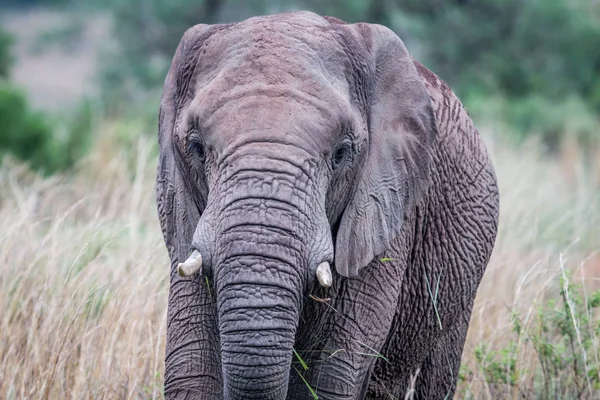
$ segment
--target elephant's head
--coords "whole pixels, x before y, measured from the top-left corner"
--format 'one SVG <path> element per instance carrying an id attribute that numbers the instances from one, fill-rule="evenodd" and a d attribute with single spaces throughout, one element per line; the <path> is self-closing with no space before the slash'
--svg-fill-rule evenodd
<path id="1" fill-rule="evenodd" d="M 164 237 L 174 263 L 194 254 L 180 267 L 185 275 L 199 269 L 211 279 L 216 299 L 225 398 L 285 398 L 294 342 L 302 300 L 316 282 L 317 266 L 321 265 L 321 280 L 327 279 L 327 263 L 334 263 L 333 280 L 355 276 L 399 234 L 404 218 L 428 187 L 429 149 L 436 131 L 428 93 L 402 41 L 386 27 L 366 24 L 346 25 L 305 12 L 251 19 L 234 25 L 197 25 L 186 32 L 176 52 L 166 82 L 161 104 L 159 133 L 158 206 Z"/>

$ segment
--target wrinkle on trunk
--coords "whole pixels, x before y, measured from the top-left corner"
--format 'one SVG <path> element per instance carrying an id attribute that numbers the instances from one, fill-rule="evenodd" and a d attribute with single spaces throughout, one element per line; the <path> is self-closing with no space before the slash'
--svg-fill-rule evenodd
<path id="1" fill-rule="evenodd" d="M 294 342 L 299 319 L 301 301 L 307 274 L 306 244 L 297 236 L 288 234 L 286 225 L 291 221 L 298 228 L 298 212 L 288 204 L 279 203 L 279 207 L 270 207 L 268 213 L 252 212 L 247 210 L 260 210 L 264 200 L 248 199 L 236 202 L 237 211 L 245 223 L 231 219 L 231 225 L 223 227 L 222 233 L 217 240 L 217 247 L 220 251 L 215 272 L 224 390 L 225 399 L 282 399 L 286 397 Z M 235 215 L 236 211 L 228 209 L 223 214 Z"/>

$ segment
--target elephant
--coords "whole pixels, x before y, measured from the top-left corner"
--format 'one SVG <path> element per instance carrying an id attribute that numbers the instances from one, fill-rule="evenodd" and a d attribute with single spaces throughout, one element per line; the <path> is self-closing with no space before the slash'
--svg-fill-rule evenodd
<path id="1" fill-rule="evenodd" d="M 335 18 L 300 11 L 252 18 L 236 23 L 192 26 L 183 34 L 166 77 L 159 112 L 159 151 L 156 186 L 158 216 L 171 263 L 168 301 L 164 392 L 167 399 L 381 399 L 398 398 L 437 399 L 453 397 L 475 295 L 492 251 L 497 231 L 500 198 L 494 169 L 484 143 L 459 99 L 439 77 L 412 58 L 401 39 L 385 26 L 365 23 L 348 24 Z"/>

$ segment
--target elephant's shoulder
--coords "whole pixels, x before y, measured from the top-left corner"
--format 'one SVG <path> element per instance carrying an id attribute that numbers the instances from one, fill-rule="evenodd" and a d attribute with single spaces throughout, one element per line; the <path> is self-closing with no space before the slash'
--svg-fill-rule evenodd
<path id="1" fill-rule="evenodd" d="M 492 171 L 491 161 L 484 142 L 464 106 L 448 85 L 434 73 L 418 62 L 414 61 L 416 67 L 429 93 L 436 122 L 437 135 L 433 149 L 433 156 L 437 163 L 443 163 L 446 167 L 451 168 L 456 172 L 462 172 L 464 176 L 470 176 L 475 171 L 487 170 Z M 496 181 L 493 176 L 489 182 Z"/>
<path id="2" fill-rule="evenodd" d="M 448 95 L 453 94 L 451 90 L 447 84 L 433 72 L 417 61 L 413 59 L 413 62 L 430 95 L 434 93 L 444 94 Z"/>
<path id="3" fill-rule="evenodd" d="M 418 62 L 414 61 L 417 70 L 429 94 L 438 131 L 437 142 L 450 142 L 457 141 L 463 144 L 469 143 L 472 147 L 480 148 L 480 137 L 467 111 L 461 102 L 446 82 L 445 82 L 434 73 Z"/>
<path id="4" fill-rule="evenodd" d="M 466 115 L 463 105 L 446 82 L 445 82 L 433 72 L 418 62 L 413 60 L 416 68 L 427 90 L 431 100 L 433 109 L 438 125 L 457 120 L 457 119 Z M 441 135 L 445 134 L 442 130 Z"/>

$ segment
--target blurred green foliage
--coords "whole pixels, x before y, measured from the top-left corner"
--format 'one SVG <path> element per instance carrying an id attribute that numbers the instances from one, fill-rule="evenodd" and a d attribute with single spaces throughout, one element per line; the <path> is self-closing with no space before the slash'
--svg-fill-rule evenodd
<path id="1" fill-rule="evenodd" d="M 0 79 L 7 78 L 11 66 L 13 62 L 12 57 L 10 53 L 10 47 L 12 43 L 12 39 L 8 33 L 0 29 Z"/>
<path id="2" fill-rule="evenodd" d="M 43 114 L 30 110 L 24 93 L 7 83 L 0 83 L 0 126 L 3 132 L 0 136 L 0 157 L 6 152 L 10 152 L 15 156 L 30 163 L 34 168 L 43 168 L 49 171 L 54 171 L 60 165 L 60 155 L 55 147 L 55 142 L 52 137 L 52 127 Z"/>
<path id="3" fill-rule="evenodd" d="M 553 99 L 534 92 L 526 96 L 512 98 L 505 95 L 485 95 L 474 93 L 466 94 L 462 99 L 465 104 L 470 115 L 482 121 L 497 121 L 496 129 L 517 145 L 531 137 L 537 137 L 541 139 L 549 151 L 553 153 L 559 150 L 565 139 L 569 138 L 584 146 L 591 146 L 598 145 L 599 139 L 600 123 L 597 112 L 579 96 L 567 93 L 564 99 Z"/>
<path id="4" fill-rule="evenodd" d="M 461 92 L 479 91 L 513 97 L 522 97 L 533 93 L 560 100 L 567 93 L 577 93 L 588 100 L 599 84 L 600 53 L 594 50 L 600 47 L 600 9 L 591 5 L 587 0 L 488 0 L 484 1 L 462 0 L 437 1 L 431 0 L 417 1 L 409 0 L 402 2 L 401 12 L 420 21 L 423 28 L 414 33 L 425 46 L 425 59 L 436 72 Z"/>
<path id="5" fill-rule="evenodd" d="M 12 63 L 12 57 L 10 53 L 10 45 L 12 41 L 8 34 L 0 29 L 0 161 L 7 152 L 21 160 L 29 163 L 31 167 L 43 173 L 49 174 L 70 167 L 85 153 L 92 133 L 92 123 L 93 109 L 90 102 L 83 102 L 68 116 L 63 116 L 59 122 L 42 112 L 31 109 L 25 93 L 8 80 L 9 70 Z"/>
<path id="6" fill-rule="evenodd" d="M 83 45 L 82 41 L 82 37 L 84 33 L 85 25 L 85 21 L 80 14 L 73 14 L 63 25 L 45 30 L 35 40 L 31 47 L 31 52 L 39 54 L 48 51 L 53 48 L 57 48 L 65 52 L 73 52 L 79 47 Z"/>
<path id="7" fill-rule="evenodd" d="M 43 6 L 49 6 L 60 5 L 64 4 L 69 3 L 70 0 L 0 0 L 0 6 L 10 6 L 14 7 L 16 6 L 20 7 Z"/>
<path id="8" fill-rule="evenodd" d="M 17 158 L 28 163 L 33 168 L 45 174 L 49 174 L 62 170 L 71 166 L 85 154 L 92 134 L 92 110 L 91 103 L 87 102 L 82 103 L 70 116 L 62 118 L 62 123 L 39 111 L 32 110 L 29 105 L 25 93 L 8 82 L 0 82 L 0 157 L 0 161 L 7 152 Z"/>
<path id="9" fill-rule="evenodd" d="M 496 111 L 507 126 L 507 132 L 518 143 L 531 136 L 541 137 L 549 150 L 557 150 L 566 135 L 575 136 L 581 143 L 599 142 L 598 132 L 600 109 L 600 52 L 594 49 L 600 48 L 600 7 L 585 0 L 489 0 L 483 1 L 455 0 L 440 2 L 431 0 L 409 1 L 403 2 L 401 22 L 414 18 L 419 21 L 418 28 L 411 31 L 417 42 L 423 44 L 423 62 L 449 83 L 463 100 L 476 119 L 487 112 L 484 107 L 500 106 Z M 398 24 L 394 27 L 400 32 Z"/>
<path id="10" fill-rule="evenodd" d="M 267 13 L 269 9 L 277 11 L 283 10 L 279 1 L 235 0 L 224 1 L 220 0 L 174 0 L 170 1 L 154 0 L 112 0 L 110 8 L 114 21 L 114 32 L 119 44 L 119 50 L 107 57 L 101 71 L 102 77 L 102 87 L 112 88 L 105 95 L 108 109 L 115 106 L 114 99 L 120 99 L 128 104 L 138 96 L 140 90 L 161 88 L 175 50 L 185 30 L 198 23 L 215 23 L 243 19 L 253 15 Z"/>
<path id="11" fill-rule="evenodd" d="M 353 22 L 361 21 L 384 24 L 399 34 L 415 57 L 452 86 L 476 120 L 495 116 L 506 126 L 506 134 L 517 144 L 531 136 L 540 136 L 550 149 L 559 149 L 564 138 L 569 134 L 584 144 L 599 143 L 598 130 L 600 123 L 600 26 L 600 3 L 580 0 L 294 0 L 285 2 L 280 0 L 110 0 L 100 3 L 89 0 L 32 0 L 24 1 L 0 0 L 0 4 L 37 5 L 67 5 L 84 13 L 102 10 L 113 16 L 113 39 L 98 68 L 98 84 L 101 89 L 101 107 L 107 117 L 142 118 L 144 126 L 155 126 L 157 105 L 165 75 L 178 42 L 186 29 L 198 23 L 215 23 L 239 21 L 251 16 L 303 9 Z M 61 43 L 67 46 L 85 29 L 84 19 L 76 19 L 62 29 L 46 34 L 38 44 L 46 48 L 48 43 Z M 0 77 L 7 77 L 11 63 L 9 36 L 0 30 Z M 3 98 L 19 99 L 12 107 L 21 107 L 20 116 L 34 120 L 43 118 L 27 109 L 23 96 L 5 85 Z M 72 158 L 64 162 L 49 161 L 48 170 L 74 162 Z M 20 130 L 29 125 L 19 121 Z M 34 141 L 43 147 L 44 139 Z M 63 139 L 63 145 L 72 139 Z"/>
<path id="12" fill-rule="evenodd" d="M 390 26 L 411 44 L 423 49 L 423 61 L 462 94 L 474 91 L 520 97 L 535 93 L 559 100 L 567 93 L 575 93 L 599 107 L 600 77 L 600 41 L 600 7 L 594 7 L 584 0 L 449 0 L 359 1 L 332 0 L 325 2 L 313 0 L 287 2 L 291 9 L 307 8 L 321 14 L 329 14 L 352 22 L 361 21 L 380 23 Z M 256 2 L 250 11 L 241 6 L 239 1 L 199 0 L 176 0 L 168 2 L 157 0 L 114 0 L 115 35 L 121 43 L 122 55 L 134 63 L 129 63 L 133 73 L 146 85 L 157 85 L 157 76 L 164 77 L 168 62 L 152 63 L 157 58 L 170 59 L 185 29 L 197 23 L 211 23 L 243 19 L 251 15 L 286 10 L 279 2 Z"/>
<path id="13" fill-rule="evenodd" d="M 600 7 L 585 0 L 417 0 L 330 0 L 325 2 L 316 0 L 298 0 L 290 2 L 268 1 L 175 0 L 170 2 L 155 0 L 113 0 L 112 7 L 120 50 L 104 69 L 104 87 L 117 88 L 120 92 L 116 97 L 129 101 L 138 90 L 157 88 L 161 86 L 173 53 L 184 31 L 193 24 L 237 21 L 253 15 L 300 9 L 307 9 L 325 15 L 332 15 L 350 22 L 363 21 L 385 24 L 397 32 L 417 58 L 450 84 L 477 118 L 481 100 L 492 97 L 504 99 L 501 112 L 517 142 L 529 136 L 540 135 L 551 149 L 557 148 L 565 130 L 587 139 L 593 127 L 597 125 L 600 112 L 600 51 Z M 584 119 L 582 123 L 571 122 L 573 110 Z"/>

